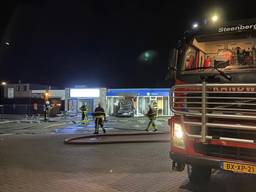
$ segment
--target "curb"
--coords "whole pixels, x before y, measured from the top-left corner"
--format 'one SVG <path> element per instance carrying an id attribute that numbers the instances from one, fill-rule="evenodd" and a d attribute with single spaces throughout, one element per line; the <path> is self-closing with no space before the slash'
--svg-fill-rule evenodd
<path id="1" fill-rule="evenodd" d="M 13 121 L 8 120 L 4 121 L 0 121 L 0 124 L 5 124 L 15 122 Z"/>
<path id="2" fill-rule="evenodd" d="M 84 139 L 97 138 L 109 136 L 115 137 L 116 136 L 126 136 L 145 135 L 160 135 L 169 134 L 169 132 L 160 132 L 156 133 L 129 133 L 123 134 L 125 133 L 104 134 L 94 135 L 90 135 L 75 137 L 68 138 L 64 140 L 64 144 L 71 144 L 80 145 L 82 144 L 87 145 L 106 144 L 112 144 L 131 143 L 145 143 L 164 142 L 170 142 L 170 140 L 166 139 L 160 139 L 150 140 L 152 139 L 144 140 L 125 140 L 107 141 L 89 141 L 91 140 L 83 141 L 78 141 L 76 140 Z"/>

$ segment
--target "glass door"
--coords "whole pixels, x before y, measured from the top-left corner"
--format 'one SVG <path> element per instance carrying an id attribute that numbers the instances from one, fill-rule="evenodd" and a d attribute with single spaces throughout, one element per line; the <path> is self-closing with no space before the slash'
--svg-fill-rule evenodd
<path id="1" fill-rule="evenodd" d="M 138 104 L 137 102 L 137 112 L 138 110 L 137 114 L 139 115 L 143 115 L 146 114 L 148 109 L 148 105 L 149 105 L 151 104 L 150 99 L 150 97 L 146 97 L 143 96 L 139 97 L 137 99 Z"/>

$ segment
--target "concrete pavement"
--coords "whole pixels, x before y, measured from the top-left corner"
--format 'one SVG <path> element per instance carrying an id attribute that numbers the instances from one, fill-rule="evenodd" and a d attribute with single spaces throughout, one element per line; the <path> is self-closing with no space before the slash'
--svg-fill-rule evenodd
<path id="1" fill-rule="evenodd" d="M 118 145 L 111 144 L 105 145 L 66 145 L 63 143 L 64 139 L 76 136 L 92 135 L 94 131 L 93 122 L 88 126 L 80 126 L 69 121 L 58 121 L 34 123 L 17 122 L 15 121 L 0 124 L 0 167 L 0 192 L 32 192 L 36 191 L 43 192 L 68 192 L 72 191 L 99 192 L 174 192 L 205 191 L 214 192 L 218 191 L 229 192 L 251 192 L 256 188 L 255 177 L 245 175 L 226 173 L 221 171 L 215 172 L 210 183 L 200 186 L 193 186 L 189 183 L 186 175 L 186 171 L 180 172 L 171 172 L 171 161 L 169 158 L 169 137 L 168 128 L 166 128 L 167 118 L 165 118 L 159 127 L 160 133 L 155 134 L 149 133 L 149 134 L 144 131 L 147 119 L 143 118 L 133 119 L 126 118 L 116 119 L 111 117 L 106 125 L 107 133 L 106 137 L 99 136 L 99 137 L 90 136 L 86 138 L 91 142 L 105 141 L 109 143 L 118 143 Z M 165 142 L 157 143 L 151 143 L 155 140 L 162 140 Z M 149 143 L 139 143 L 146 141 L 152 141 Z M 63 126 L 57 125 L 64 122 Z M 125 141 L 131 143 L 119 143 Z M 132 142 L 140 141 L 136 143 Z"/>
<path id="2" fill-rule="evenodd" d="M 256 187 L 255 178 L 248 175 L 232 174 L 224 172 L 215 172 L 210 183 L 200 186 L 191 186 L 187 179 L 186 172 L 171 172 L 171 162 L 169 158 L 169 143 L 151 143 L 107 145 L 91 145 L 87 146 L 81 145 L 63 145 L 63 139 L 73 135 L 18 135 L 0 136 L 0 192 L 71 192 L 69 191 L 83 192 L 184 192 L 197 191 L 202 192 L 250 192 L 254 191 Z"/>
<path id="3" fill-rule="evenodd" d="M 0 120 L 0 134 L 92 134 L 94 131 L 94 123 L 92 118 L 88 126 L 83 125 L 79 125 L 80 117 L 69 117 L 65 118 L 61 117 L 54 118 L 50 118 L 50 121 L 46 122 L 42 121 L 42 118 L 40 121 L 36 121 L 28 119 L 24 116 L 12 116 L 8 119 Z M 148 120 L 146 117 L 130 118 L 124 118 L 108 117 L 108 121 L 104 125 L 108 133 L 121 132 L 144 132 L 148 122 Z M 157 123 L 159 132 L 168 132 L 169 130 L 167 123 L 168 117 L 158 117 L 156 123 Z M 75 124 L 72 122 L 78 122 Z"/>
<path id="4" fill-rule="evenodd" d="M 51 118 L 46 122 L 42 119 L 39 121 L 34 121 L 34 118 L 29 117 L 17 116 L 11 116 L 11 118 L 4 121 L 0 122 L 0 135 L 22 135 L 31 134 L 35 135 L 40 134 L 72 134 L 74 135 L 79 134 L 79 139 L 73 137 L 65 140 L 65 143 L 72 144 L 99 144 L 122 143 L 131 143 L 154 142 L 169 142 L 169 136 L 167 126 L 167 118 L 161 117 L 157 119 L 158 131 L 157 133 L 152 133 L 144 132 L 148 122 L 148 119 L 144 117 L 130 118 L 124 118 L 108 117 L 108 121 L 106 122 L 104 126 L 107 131 L 107 134 L 101 135 L 94 135 L 94 122 L 91 118 L 89 125 L 80 125 L 80 117 L 68 117 L 64 119 L 61 117 Z"/>
<path id="5" fill-rule="evenodd" d="M 82 191 L 95 192 L 106 191 L 110 192 L 123 191 L 131 192 L 138 191 L 173 191 L 178 190 L 179 186 L 183 181 L 184 173 L 171 173 L 168 155 L 168 144 L 159 144 L 153 145 L 149 143 L 145 145 L 131 144 L 108 145 L 82 146 L 64 145 L 62 142 L 66 135 L 13 135 L 9 136 L 2 136 L 0 144 L 0 169 L 2 170 L 0 174 L 0 192 L 44 191 L 57 192 Z"/>

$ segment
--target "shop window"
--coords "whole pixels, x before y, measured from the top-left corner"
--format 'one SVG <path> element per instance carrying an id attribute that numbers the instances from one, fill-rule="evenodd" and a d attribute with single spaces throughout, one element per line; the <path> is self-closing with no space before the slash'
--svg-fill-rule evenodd
<path id="1" fill-rule="evenodd" d="M 16 91 L 19 92 L 20 90 L 20 86 L 18 86 L 20 85 L 16 86 Z"/>
<path id="2" fill-rule="evenodd" d="M 118 111 L 120 107 L 119 105 L 120 101 L 124 98 L 122 97 L 108 97 L 107 100 L 107 108 L 106 112 L 110 115 L 112 115 L 116 116 Z"/>
<path id="3" fill-rule="evenodd" d="M 78 101 L 77 100 L 69 99 L 68 104 L 68 110 L 74 112 L 78 112 Z"/>
<path id="4" fill-rule="evenodd" d="M 163 114 L 163 98 L 162 97 L 158 97 L 157 100 L 157 114 L 160 116 L 164 115 Z"/>
<path id="5" fill-rule="evenodd" d="M 146 113 L 148 109 L 148 105 L 152 104 L 150 102 L 150 97 L 139 97 L 138 100 L 138 114 L 141 115 L 146 114 Z"/>
<path id="6" fill-rule="evenodd" d="M 168 115 L 168 111 L 169 107 L 168 97 L 164 97 L 163 100 L 163 115 Z"/>

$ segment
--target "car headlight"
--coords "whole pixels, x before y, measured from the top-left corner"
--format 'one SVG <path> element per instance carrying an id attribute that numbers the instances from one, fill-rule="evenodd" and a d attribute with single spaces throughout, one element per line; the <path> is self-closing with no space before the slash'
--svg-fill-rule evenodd
<path id="1" fill-rule="evenodd" d="M 174 146 L 181 148 L 185 149 L 183 148 L 185 148 L 184 136 L 184 132 L 182 127 L 181 124 L 175 123 L 174 122 L 173 133 L 173 142 Z"/>

